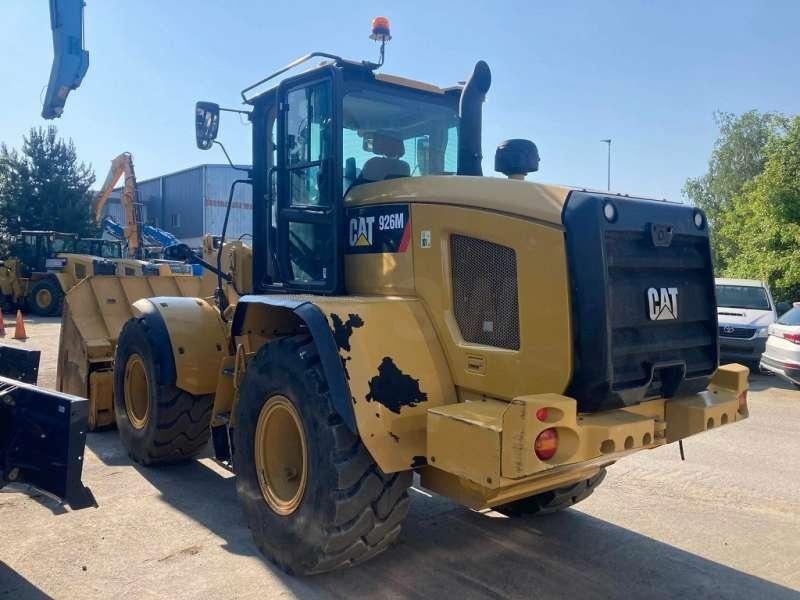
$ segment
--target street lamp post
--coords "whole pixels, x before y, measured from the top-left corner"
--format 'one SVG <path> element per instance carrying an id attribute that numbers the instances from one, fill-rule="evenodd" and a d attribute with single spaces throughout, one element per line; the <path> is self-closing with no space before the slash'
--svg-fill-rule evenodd
<path id="1" fill-rule="evenodd" d="M 608 147 L 607 160 L 607 190 L 610 191 L 610 186 L 611 164 L 611 145 L 612 139 L 604 139 L 599 141 L 603 143 L 607 143 Z"/>

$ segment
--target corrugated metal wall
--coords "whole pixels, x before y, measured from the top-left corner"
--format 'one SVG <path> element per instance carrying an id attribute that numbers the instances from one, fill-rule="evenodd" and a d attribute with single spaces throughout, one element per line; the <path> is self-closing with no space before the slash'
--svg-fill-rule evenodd
<path id="1" fill-rule="evenodd" d="M 230 186 L 236 180 L 246 177 L 246 173 L 232 169 L 228 166 L 207 165 L 206 170 L 206 180 L 204 200 L 205 229 L 207 233 L 221 234 L 224 220 Z M 238 184 L 235 191 L 228 225 L 227 234 L 228 239 L 236 239 L 244 235 L 252 234 L 252 187 L 245 184 Z"/>
<path id="2" fill-rule="evenodd" d="M 203 167 L 198 167 L 188 170 L 169 175 L 163 177 L 164 203 L 162 214 L 163 221 L 161 227 L 182 239 L 201 237 L 204 233 L 203 222 Z"/>

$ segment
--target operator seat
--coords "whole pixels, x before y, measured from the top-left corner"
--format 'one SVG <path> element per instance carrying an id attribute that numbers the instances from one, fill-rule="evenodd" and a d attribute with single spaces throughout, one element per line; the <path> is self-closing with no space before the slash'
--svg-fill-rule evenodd
<path id="1" fill-rule="evenodd" d="M 381 156 L 372 157 L 366 161 L 353 185 L 356 185 L 390 179 L 410 176 L 410 167 L 408 163 L 400 159 L 406 150 L 402 141 L 387 135 L 376 133 L 369 137 L 365 137 L 363 145 L 364 150 Z"/>

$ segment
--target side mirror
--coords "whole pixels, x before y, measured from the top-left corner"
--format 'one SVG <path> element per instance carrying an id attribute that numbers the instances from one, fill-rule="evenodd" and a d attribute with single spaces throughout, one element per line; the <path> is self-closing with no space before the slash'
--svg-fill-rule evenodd
<path id="1" fill-rule="evenodd" d="M 216 138 L 218 133 L 219 123 L 219 105 L 214 103 L 201 101 L 196 103 L 196 114 L 195 118 L 196 138 L 197 147 L 202 150 L 208 150 Z"/>
<path id="2" fill-rule="evenodd" d="M 778 316 L 780 316 L 789 311 L 793 307 L 792 303 L 785 301 L 776 303 L 776 309 Z"/>

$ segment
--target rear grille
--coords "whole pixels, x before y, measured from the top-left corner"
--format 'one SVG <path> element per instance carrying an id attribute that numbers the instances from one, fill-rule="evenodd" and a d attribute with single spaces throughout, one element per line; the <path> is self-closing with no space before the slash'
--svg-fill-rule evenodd
<path id="1" fill-rule="evenodd" d="M 707 229 L 694 226 L 694 209 L 686 205 L 599 195 L 575 191 L 570 194 L 564 210 L 575 340 L 573 376 L 567 393 L 577 399 L 579 411 L 590 412 L 634 404 L 653 396 L 671 397 L 698 391 L 706 386 L 718 363 L 718 328 L 713 276 Z M 611 222 L 604 216 L 607 203 L 616 209 Z"/>
<path id="2" fill-rule="evenodd" d="M 755 328 L 749 327 L 719 326 L 719 333 L 720 337 L 743 339 L 749 339 L 753 337 L 756 331 Z"/>
<path id="3" fill-rule="evenodd" d="M 613 389 L 623 389 L 646 385 L 651 380 L 653 367 L 659 364 L 685 363 L 687 378 L 715 369 L 716 342 L 713 315 L 715 308 L 708 284 L 708 264 L 703 255 L 705 239 L 697 236 L 675 236 L 670 246 L 654 248 L 648 232 L 607 231 L 605 237 L 605 250 L 608 272 L 610 321 L 612 337 L 612 357 L 614 373 Z M 678 291 L 678 319 L 650 321 L 644 306 L 649 287 L 658 289 L 676 287 Z M 654 388 L 645 393 L 650 395 L 659 391 Z"/>
<path id="4" fill-rule="evenodd" d="M 450 239 L 452 291 L 454 315 L 463 338 L 466 342 L 516 350 L 520 349 L 519 313 L 516 254 L 512 248 L 468 236 L 452 235 Z"/>

